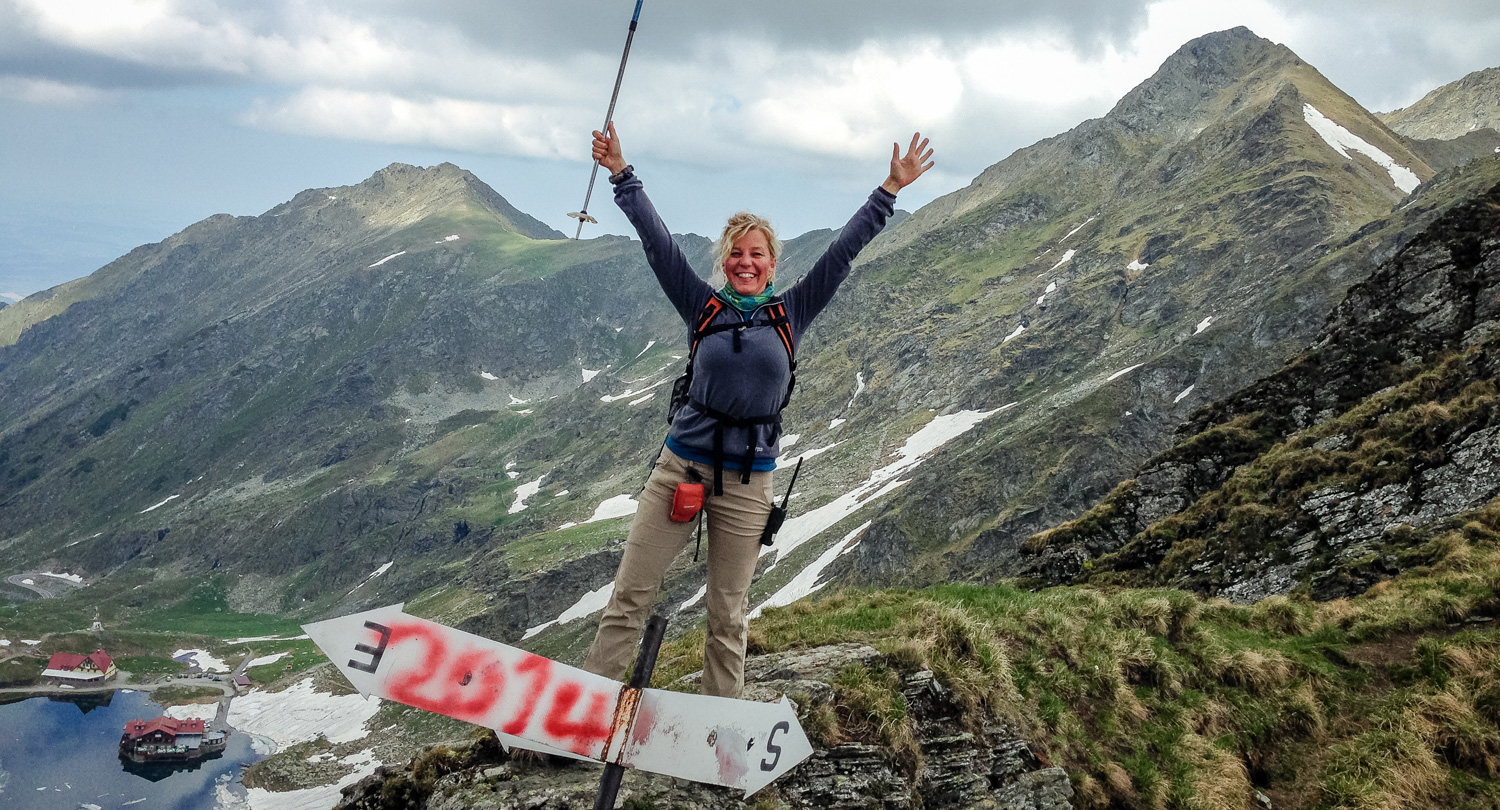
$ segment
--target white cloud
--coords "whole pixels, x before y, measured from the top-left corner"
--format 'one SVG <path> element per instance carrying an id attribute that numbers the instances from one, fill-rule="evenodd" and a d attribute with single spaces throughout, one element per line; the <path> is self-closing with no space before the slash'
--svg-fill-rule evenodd
<path id="1" fill-rule="evenodd" d="M 0 76 L 0 97 L 33 104 L 73 106 L 96 103 L 110 98 L 112 94 L 106 91 L 83 85 L 65 83 L 48 79 L 36 79 L 12 76 Z"/>
<path id="2" fill-rule="evenodd" d="M 578 159 L 579 132 L 587 127 L 578 108 L 504 104 L 447 97 L 414 100 L 387 93 L 358 91 L 328 87 L 313 87 L 301 91 L 279 103 L 259 101 L 239 117 L 243 123 L 263 128 L 310 135 L 388 143 L 430 145 L 479 153 L 495 153 L 537 157 Z"/>

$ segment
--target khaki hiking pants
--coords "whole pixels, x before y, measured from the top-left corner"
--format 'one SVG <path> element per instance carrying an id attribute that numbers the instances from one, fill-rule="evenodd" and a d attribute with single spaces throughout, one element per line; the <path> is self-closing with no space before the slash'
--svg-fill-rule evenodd
<path id="1" fill-rule="evenodd" d="M 739 698 L 743 685 L 748 622 L 748 591 L 761 547 L 758 542 L 773 504 L 771 472 L 754 472 L 748 485 L 740 483 L 740 472 L 726 469 L 723 483 L 724 495 L 705 497 L 708 582 L 706 594 L 708 617 L 701 694 Z M 669 520 L 676 484 L 688 481 L 687 468 L 696 468 L 711 494 L 712 466 L 688 461 L 664 447 L 642 494 L 616 577 L 614 589 L 583 668 L 611 678 L 622 679 L 635 657 L 643 626 L 657 597 L 667 567 L 688 542 L 697 526 L 697 520 L 680 523 Z"/>

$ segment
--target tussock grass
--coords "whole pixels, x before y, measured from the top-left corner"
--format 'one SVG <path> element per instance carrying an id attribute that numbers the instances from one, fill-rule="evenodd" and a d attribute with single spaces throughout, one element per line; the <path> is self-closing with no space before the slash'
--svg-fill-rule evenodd
<path id="1" fill-rule="evenodd" d="M 1272 597 L 1250 607 L 1173 590 L 1073 586 L 1031 592 L 1016 587 L 949 584 L 921 590 L 843 591 L 769 611 L 751 627 L 757 651 L 770 652 L 850 641 L 869 643 L 885 655 L 878 665 L 845 668 L 834 680 L 835 703 L 808 716 L 809 729 L 826 746 L 848 741 L 877 743 L 910 774 L 919 771 L 921 749 L 901 690 L 909 674 L 930 669 L 960 704 L 965 723 L 996 716 L 1010 721 L 1072 775 L 1078 808 L 1244 808 L 1254 801 L 1252 790 L 1285 790 L 1318 808 L 1493 807 L 1500 801 L 1500 633 L 1491 622 L 1451 625 L 1500 613 L 1500 507 L 1497 501 L 1411 538 L 1432 560 L 1352 598 L 1317 604 L 1297 596 Z M 658 684 L 696 666 L 701 630 L 666 645 Z"/>

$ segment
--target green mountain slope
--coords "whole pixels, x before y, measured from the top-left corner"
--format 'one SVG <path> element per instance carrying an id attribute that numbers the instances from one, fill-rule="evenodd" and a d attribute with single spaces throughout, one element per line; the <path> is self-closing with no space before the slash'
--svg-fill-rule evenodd
<path id="1" fill-rule="evenodd" d="M 310 191 L 258 218 L 215 217 L 68 285 L 1 312 L 0 439 L 0 565 L 74 567 L 96 580 L 139 569 L 184 577 L 224 573 L 227 604 L 239 610 L 321 612 L 405 599 L 429 614 L 510 640 L 550 621 L 611 579 L 632 496 L 661 437 L 666 387 L 680 364 L 682 333 L 632 241 L 611 236 L 579 243 L 550 237 L 463 170 L 393 166 L 358 186 Z M 914 584 L 1021 573 L 1020 545 L 1031 533 L 1076 515 L 1169 442 L 1170 431 L 1203 401 L 1241 387 L 1304 347 L 1345 289 L 1455 198 L 1443 184 L 1405 191 L 1433 174 L 1394 134 L 1287 49 L 1238 28 L 1191 41 L 1104 117 L 1018 152 L 881 236 L 803 344 L 797 395 L 785 418 L 792 450 L 809 454 L 791 524 L 751 595 L 757 605 L 778 592 L 846 535 L 846 549 L 814 580 Z M 702 565 L 683 563 L 670 574 L 665 597 L 693 618 Z M 823 230 L 790 241 L 783 273 L 794 279 L 834 235 Z M 576 621 L 533 642 L 566 656 L 588 629 Z M 125 616 L 128 595 L 102 588 L 80 592 Z M 696 266 L 707 267 L 708 240 L 679 237 Z"/>
<path id="2" fill-rule="evenodd" d="M 1190 42 L 1106 116 L 1019 152 L 988 170 L 968 188 L 925 207 L 887 237 L 863 271 L 866 283 L 836 306 L 840 324 L 820 334 L 842 336 L 817 357 L 864 369 L 870 412 L 1016 406 L 987 420 L 957 449 L 926 465 L 841 564 L 840 574 L 868 583 L 914 583 L 1015 574 L 1016 550 L 1029 534 L 1075 515 L 1166 443 L 1166 433 L 1200 403 L 1269 372 L 1312 339 L 1326 311 L 1373 265 L 1364 257 L 1389 250 L 1403 235 L 1359 231 L 1405 198 L 1390 172 L 1357 151 L 1341 154 L 1308 122 L 1321 115 L 1425 179 L 1431 171 L 1374 118 L 1288 50 L 1238 28 Z"/>

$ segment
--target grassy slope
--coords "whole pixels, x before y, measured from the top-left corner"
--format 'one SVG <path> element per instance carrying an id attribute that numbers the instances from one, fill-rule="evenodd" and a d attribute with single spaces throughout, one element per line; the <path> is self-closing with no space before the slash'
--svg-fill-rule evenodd
<path id="1" fill-rule="evenodd" d="M 1500 503 L 1433 531 L 1426 542 L 1432 564 L 1412 570 L 1358 598 L 1318 604 L 1278 596 L 1248 608 L 1172 590 L 1064 587 L 1034 593 L 1006 586 L 948 585 L 921 590 L 846 591 L 769 612 L 752 626 L 752 648 L 765 652 L 847 641 L 868 641 L 887 655 L 885 667 L 847 669 L 838 679 L 837 714 L 810 729 L 826 744 L 852 739 L 879 743 L 914 772 L 919 758 L 901 702 L 898 676 L 929 667 L 977 711 L 1017 719 L 1052 761 L 1070 770 L 1080 807 L 1244 808 L 1259 788 L 1279 807 L 1360 808 L 1432 806 L 1482 808 L 1500 801 L 1500 635 L 1487 620 L 1500 609 Z M 701 665 L 700 632 L 667 645 L 655 681 L 661 686 Z"/>

